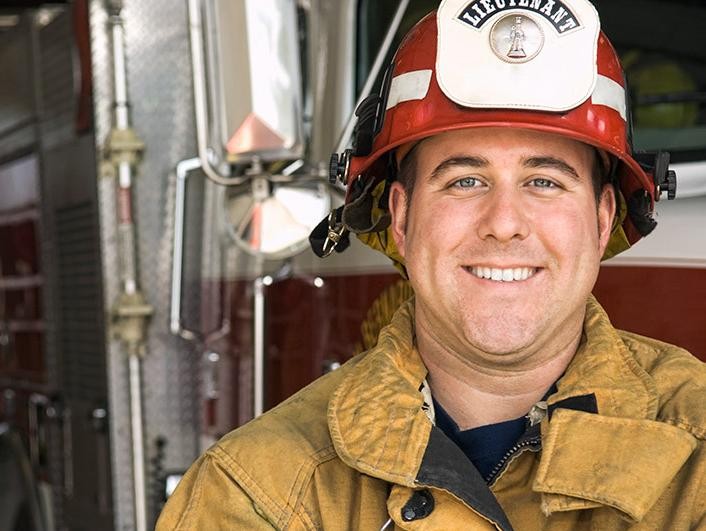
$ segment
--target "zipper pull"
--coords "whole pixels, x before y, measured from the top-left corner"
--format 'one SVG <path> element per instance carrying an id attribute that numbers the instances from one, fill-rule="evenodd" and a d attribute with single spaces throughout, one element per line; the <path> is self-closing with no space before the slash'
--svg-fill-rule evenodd
<path id="1" fill-rule="evenodd" d="M 531 427 L 532 427 L 538 424 L 546 417 L 548 409 L 547 402 L 545 401 L 541 401 L 534 404 L 527 415 Z"/>

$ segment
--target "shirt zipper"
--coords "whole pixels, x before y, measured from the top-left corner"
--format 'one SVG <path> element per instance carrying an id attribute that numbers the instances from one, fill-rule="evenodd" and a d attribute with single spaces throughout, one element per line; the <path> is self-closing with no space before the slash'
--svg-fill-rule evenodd
<path id="1" fill-rule="evenodd" d="M 489 475 L 484 478 L 487 484 L 490 485 L 499 478 L 499 477 L 505 470 L 510 461 L 515 457 L 527 450 L 532 450 L 537 451 L 541 446 L 541 436 L 535 436 L 523 440 L 517 443 L 509 450 L 505 454 L 502 459 L 498 462 Z"/>
<path id="2" fill-rule="evenodd" d="M 528 431 L 535 433 L 531 435 L 525 432 L 525 436 L 510 449 L 496 465 L 490 473 L 484 479 L 489 486 L 496 481 L 505 470 L 511 461 L 526 450 L 540 451 L 541 447 L 541 437 L 538 426 L 543 419 L 547 416 L 548 406 L 545 398 L 534 405 L 526 416 L 528 425 L 527 426 Z"/>

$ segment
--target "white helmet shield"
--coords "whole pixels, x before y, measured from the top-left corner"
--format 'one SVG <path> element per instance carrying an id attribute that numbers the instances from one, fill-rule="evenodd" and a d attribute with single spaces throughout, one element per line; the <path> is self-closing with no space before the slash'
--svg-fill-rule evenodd
<path id="1" fill-rule="evenodd" d="M 462 106 L 478 108 L 507 108 L 562 112 L 578 107 L 593 94 L 597 80 L 597 42 L 600 29 L 599 15 L 593 5 L 587 0 L 443 0 L 438 10 L 438 40 L 436 67 L 438 85 L 449 99 Z"/>

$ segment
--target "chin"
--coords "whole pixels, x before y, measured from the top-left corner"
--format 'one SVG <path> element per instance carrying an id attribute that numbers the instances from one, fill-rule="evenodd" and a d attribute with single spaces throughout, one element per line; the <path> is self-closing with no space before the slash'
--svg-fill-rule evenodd
<path id="1" fill-rule="evenodd" d="M 528 347 L 532 346 L 532 341 L 508 341 L 507 338 L 499 338 L 499 340 L 495 340 L 484 338 L 476 340 L 470 337 L 469 341 L 475 348 L 501 362 L 504 360 L 509 364 L 522 360 L 513 355 L 527 352 Z"/>
<path id="2" fill-rule="evenodd" d="M 512 354 L 526 351 L 532 347 L 538 340 L 537 322 L 528 323 L 516 320 L 511 323 L 495 321 L 491 323 L 477 322 L 471 323 L 466 323 L 465 338 L 467 342 L 475 348 L 488 354 L 506 357 Z"/>

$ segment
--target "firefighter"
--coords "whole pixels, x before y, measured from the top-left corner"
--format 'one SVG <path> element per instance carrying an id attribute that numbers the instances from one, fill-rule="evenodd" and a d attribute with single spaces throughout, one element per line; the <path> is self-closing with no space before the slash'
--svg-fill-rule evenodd
<path id="1" fill-rule="evenodd" d="M 663 154 L 639 158 L 631 152 L 625 80 L 615 51 L 600 29 L 599 16 L 588 0 L 447 0 L 414 27 L 401 44 L 381 92 L 361 105 L 353 150 L 334 162 L 333 172 L 349 184 L 346 202 L 311 239 L 320 255 L 345 249 L 348 231 L 393 259 L 416 295 L 400 307 L 373 347 L 258 419 L 226 436 L 197 461 L 169 500 L 157 526 L 158 530 L 229 529 L 589 530 L 706 530 L 706 366 L 678 347 L 615 329 L 591 293 L 601 261 L 623 251 L 654 229 L 653 206 L 661 193 L 674 193 L 674 177 Z"/>

